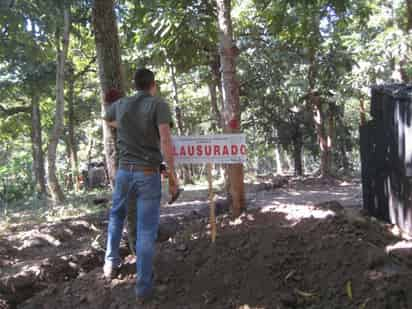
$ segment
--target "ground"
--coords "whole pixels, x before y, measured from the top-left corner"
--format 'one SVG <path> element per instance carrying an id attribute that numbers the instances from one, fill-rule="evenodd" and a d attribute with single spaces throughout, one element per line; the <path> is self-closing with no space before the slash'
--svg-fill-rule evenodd
<path id="1" fill-rule="evenodd" d="M 218 234 L 216 243 L 212 245 L 208 231 L 206 192 L 205 187 L 188 187 L 180 202 L 172 207 L 163 207 L 162 215 L 167 237 L 162 237 L 155 263 L 156 298 L 143 308 L 326 308 L 412 308 L 412 265 L 409 261 L 411 243 L 395 235 L 396 229 L 360 214 L 361 195 L 359 183 L 316 179 L 277 179 L 261 179 L 261 183 L 247 185 L 247 198 L 249 211 L 234 221 L 226 214 L 224 201 L 219 201 Z M 97 213 L 52 223 L 42 223 L 31 226 L 11 225 L 0 237 L 0 308 L 44 309 L 65 308 L 136 308 L 133 293 L 135 278 L 133 259 L 124 245 L 121 252 L 125 260 L 120 276 L 111 282 L 104 281 L 101 271 L 108 206 L 101 205 L 102 210 Z"/>

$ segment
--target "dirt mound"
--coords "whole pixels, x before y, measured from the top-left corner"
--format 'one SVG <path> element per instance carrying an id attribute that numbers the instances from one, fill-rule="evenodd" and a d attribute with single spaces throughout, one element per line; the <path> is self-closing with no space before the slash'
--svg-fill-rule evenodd
<path id="1" fill-rule="evenodd" d="M 239 219 L 232 221 L 226 216 L 219 217 L 219 234 L 215 245 L 211 244 L 208 236 L 205 232 L 206 219 L 186 221 L 185 227 L 171 241 L 160 244 L 155 264 L 156 297 L 152 304 L 144 308 L 296 308 L 400 308 L 412 308 L 412 272 L 405 263 L 386 253 L 386 246 L 397 241 L 381 225 L 366 219 L 350 220 L 341 212 L 337 215 L 319 219 L 288 220 L 286 214 L 282 213 L 253 211 Z M 19 307 L 24 309 L 69 308 L 135 308 L 133 293 L 135 278 L 133 263 L 127 263 L 118 278 L 109 283 L 102 278 L 100 270 L 95 270 L 57 288 L 48 289 Z M 325 210 L 336 208 L 329 205 Z"/>

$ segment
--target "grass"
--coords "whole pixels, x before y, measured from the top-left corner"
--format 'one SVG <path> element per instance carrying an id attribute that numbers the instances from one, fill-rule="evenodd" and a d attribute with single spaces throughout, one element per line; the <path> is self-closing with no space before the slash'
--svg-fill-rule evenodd
<path id="1" fill-rule="evenodd" d="M 0 209 L 0 234 L 4 234 L 12 230 L 14 231 L 24 229 L 25 226 L 32 225 L 36 225 L 44 223 L 55 222 L 66 219 L 79 217 L 100 212 L 108 207 L 103 204 L 95 205 L 92 201 L 97 197 L 107 197 L 110 201 L 110 191 L 95 191 L 74 193 L 67 194 L 65 202 L 60 205 L 53 205 L 51 201 L 41 200 L 31 197 L 24 201 L 22 201 L 11 203 Z"/>

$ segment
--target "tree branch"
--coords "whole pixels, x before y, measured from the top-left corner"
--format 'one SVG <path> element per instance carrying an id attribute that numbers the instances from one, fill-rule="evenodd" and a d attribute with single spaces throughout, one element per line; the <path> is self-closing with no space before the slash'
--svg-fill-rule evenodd
<path id="1" fill-rule="evenodd" d="M 9 108 L 6 108 L 0 105 L 0 116 L 12 116 L 19 113 L 28 113 L 31 111 L 31 107 L 27 106 L 21 106 Z"/>
<path id="2" fill-rule="evenodd" d="M 88 64 L 84 67 L 82 71 L 80 71 L 74 75 L 74 80 L 75 80 L 80 77 L 86 73 L 90 71 L 91 66 L 95 63 L 96 59 L 96 56 L 95 56 L 91 58 Z"/>

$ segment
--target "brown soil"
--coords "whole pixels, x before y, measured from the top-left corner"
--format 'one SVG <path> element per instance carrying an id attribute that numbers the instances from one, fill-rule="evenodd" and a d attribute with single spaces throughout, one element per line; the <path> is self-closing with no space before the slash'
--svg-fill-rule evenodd
<path id="1" fill-rule="evenodd" d="M 186 230 L 180 232 L 173 242 L 162 243 L 155 263 L 156 273 L 157 297 L 146 308 L 392 308 L 412 308 L 412 272 L 402 260 L 385 254 L 385 246 L 396 241 L 381 225 L 362 219 L 351 221 L 342 214 L 324 219 L 304 219 L 298 222 L 286 220 L 284 214 L 253 211 L 240 220 L 231 222 L 227 217 L 220 218 L 219 236 L 215 245 L 211 244 L 209 238 L 204 232 L 205 220 L 190 221 Z M 20 307 L 25 309 L 32 308 L 137 308 L 134 303 L 133 290 L 135 278 L 133 264 L 128 263 L 119 278 L 110 283 L 102 279 L 100 270 L 96 270 L 57 288 L 49 289 Z"/>
<path id="2" fill-rule="evenodd" d="M 251 210 L 240 219 L 232 221 L 226 214 L 218 217 L 218 237 L 215 244 L 211 244 L 207 230 L 207 219 L 191 211 L 191 215 L 180 219 L 177 234 L 168 241 L 159 244 L 155 265 L 156 296 L 150 304 L 140 307 L 136 306 L 134 297 L 135 269 L 131 256 L 125 259 L 125 264 L 119 277 L 108 283 L 101 275 L 102 251 L 98 248 L 104 244 L 105 215 L 84 220 L 95 227 L 73 233 L 63 242 L 57 231 L 50 233 L 63 244 L 55 247 L 56 257 L 51 257 L 50 252 L 41 253 L 41 246 L 27 246 L 32 249 L 24 249 L 24 241 L 17 244 L 1 239 L 0 252 L 2 286 L 0 292 L 10 304 L 0 301 L 0 309 L 15 307 L 25 309 L 114 308 L 259 308 L 263 309 L 304 308 L 359 308 L 395 309 L 412 308 L 412 270 L 410 260 L 411 249 L 397 249 L 387 254 L 386 247 L 400 241 L 389 233 L 387 226 L 359 215 L 356 209 L 345 210 L 337 201 L 314 206 L 303 203 L 306 195 L 300 190 L 301 195 L 292 194 L 297 187 L 293 186 L 290 195 L 300 199 L 301 203 L 283 203 L 286 192 L 280 192 L 278 201 L 271 195 L 272 200 L 255 199 L 263 209 Z M 28 270 L 27 265 L 37 265 L 41 259 L 46 259 L 38 271 L 16 280 L 16 275 Z M 86 253 L 83 264 L 79 254 L 88 248 L 93 251 Z M 25 264 L 12 274 L 10 269 L 19 263 Z M 304 189 L 312 196 L 316 190 L 307 190 L 312 184 L 306 184 Z M 94 250 L 91 244 L 94 239 L 99 244 Z M 59 244 L 48 237 L 41 237 L 54 244 Z M 35 256 L 37 263 L 31 263 L 29 259 Z M 340 183 L 334 187 L 339 194 Z M 8 277 L 4 275 L 3 268 L 8 270 Z M 10 293 L 14 298 L 14 303 L 10 303 Z M 85 238 L 81 241 L 77 239 L 81 234 Z M 64 222 L 70 228 L 71 222 Z"/>

